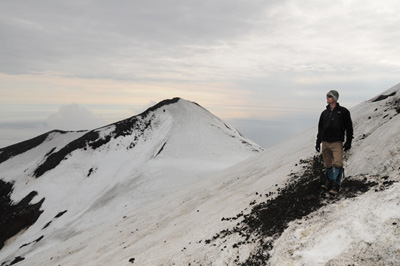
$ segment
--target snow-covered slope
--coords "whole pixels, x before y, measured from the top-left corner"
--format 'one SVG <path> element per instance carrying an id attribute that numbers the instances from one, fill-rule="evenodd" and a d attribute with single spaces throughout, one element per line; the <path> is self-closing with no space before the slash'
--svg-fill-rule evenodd
<path id="1" fill-rule="evenodd" d="M 16 256 L 21 256 L 19 265 L 267 265 L 400 265 L 400 182 L 400 84 L 378 96 L 351 109 L 355 136 L 352 149 L 346 155 L 346 177 L 343 182 L 343 189 L 340 197 L 332 199 L 319 190 L 319 177 L 322 173 L 321 159 L 314 150 L 316 133 L 315 127 L 283 143 L 220 171 L 213 171 L 171 193 L 156 195 L 144 204 L 130 208 L 120 208 L 124 203 L 112 205 L 113 209 L 108 209 L 114 216 L 103 223 L 70 236 L 68 230 L 75 230 L 80 226 L 63 222 L 64 215 L 52 229 L 58 225 L 59 235 L 46 239 L 45 230 L 40 231 L 44 238 L 20 249 L 11 242 L 0 253 L 2 260 L 10 262 Z M 88 218 L 101 219 L 100 213 L 93 212 L 89 215 L 76 214 L 75 220 L 85 224 Z M 115 188 L 115 198 L 125 194 L 127 190 L 120 186 Z M 30 239 L 23 234 L 26 243 L 39 238 L 40 234 L 32 235 Z M 175 174 L 164 172 L 167 181 Z M 194 171 L 187 176 L 195 175 Z"/>
<path id="2" fill-rule="evenodd" d="M 6 232 L 2 237 L 2 241 L 8 239 L 5 235 L 13 236 L 12 232 L 21 228 L 8 229 L 9 224 L 21 224 L 29 228 L 7 242 L 0 254 L 1 261 L 46 249 L 88 229 L 118 217 L 127 210 L 134 210 L 149 201 L 162 198 L 178 189 L 194 182 L 206 174 L 220 170 L 234 164 L 262 151 L 260 147 L 244 137 L 238 132 L 197 104 L 178 98 L 174 98 L 159 103 L 139 115 L 92 131 L 70 132 L 53 131 L 35 138 L 0 150 L 0 174 L 3 195 L 10 197 L 8 203 L 13 202 L 7 213 L 22 212 L 25 208 L 25 214 L 15 217 L 11 214 L 1 219 Z M 22 201 L 31 205 L 18 206 Z M 27 220 L 25 216 L 35 217 Z"/>

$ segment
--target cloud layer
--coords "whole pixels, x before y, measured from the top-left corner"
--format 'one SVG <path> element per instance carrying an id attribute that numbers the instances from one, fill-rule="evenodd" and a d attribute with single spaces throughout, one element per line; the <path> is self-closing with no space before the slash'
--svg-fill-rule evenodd
<path id="1" fill-rule="evenodd" d="M 57 129 L 60 130 L 68 131 L 89 130 L 106 125 L 106 121 L 99 116 L 94 114 L 85 107 L 78 104 L 70 104 L 61 106 L 58 111 L 50 113 L 46 119 L 42 119 L 38 118 L 34 119 L 30 119 L 26 117 L 19 117 L 19 119 L 15 119 L 7 122 L 5 118 L 0 116 L 0 148 L 37 136 L 45 132 Z M 34 116 L 40 114 L 40 110 L 36 110 L 31 106 L 27 106 L 34 115 Z"/>
<path id="2" fill-rule="evenodd" d="M 352 74 L 381 71 L 390 74 L 399 69 L 399 51 L 400 35 L 398 31 L 400 4 L 395 1 L 287 1 L 174 1 L 117 1 L 112 3 L 107 1 L 56 2 L 52 1 L 9 1 L 1 3 L 0 27 L 2 46 L 0 71 L 9 74 L 27 74 L 51 71 L 65 75 L 89 78 L 162 81 L 227 80 L 243 80 L 255 77 L 265 77 L 274 73 L 287 72 L 307 76 L 300 81 L 307 82 L 307 77 L 323 73 L 323 79 Z"/>
<path id="3" fill-rule="evenodd" d="M 52 129 L 69 130 L 82 130 L 95 129 L 93 128 L 104 126 L 105 122 L 101 119 L 85 108 L 77 104 L 72 104 L 70 105 L 62 106 L 57 113 L 51 114 L 48 118 L 46 122 L 47 127 Z"/>
<path id="4" fill-rule="evenodd" d="M 374 96 L 399 82 L 400 64 L 400 15 L 400 2 L 393 0 L 340 1 L 254 0 L 247 1 L 207 0 L 203 1 L 183 0 L 116 1 L 92 0 L 78 1 L 0 1 L 0 104 L 18 106 L 29 104 L 36 105 L 36 110 L 46 105 L 54 107 L 36 119 L 44 120 L 61 106 L 74 103 L 87 106 L 103 106 L 89 110 L 98 116 L 109 111 L 109 123 L 135 114 L 150 103 L 178 96 L 197 102 L 224 119 L 248 119 L 248 121 L 286 119 L 299 113 L 309 120 L 324 107 L 324 94 L 332 88 L 340 91 L 344 105 L 350 107 Z M 18 114 L 0 106 L 5 114 L 1 116 L 0 123 L 18 121 L 24 110 Z"/>

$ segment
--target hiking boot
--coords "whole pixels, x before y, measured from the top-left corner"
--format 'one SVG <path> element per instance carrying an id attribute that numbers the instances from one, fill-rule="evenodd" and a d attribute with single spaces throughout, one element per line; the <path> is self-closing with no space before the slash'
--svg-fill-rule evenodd
<path id="1" fill-rule="evenodd" d="M 339 194 L 340 189 L 340 185 L 336 182 L 333 182 L 332 187 L 329 191 L 330 194 L 335 195 L 335 196 Z"/>
<path id="2" fill-rule="evenodd" d="M 321 184 L 321 188 L 322 188 L 327 191 L 329 191 L 332 187 L 332 180 L 328 180 L 323 184 Z"/>
<path id="3" fill-rule="evenodd" d="M 337 189 L 332 188 L 331 191 L 330 189 L 328 193 L 335 196 L 339 194 L 339 191 L 335 190 Z"/>

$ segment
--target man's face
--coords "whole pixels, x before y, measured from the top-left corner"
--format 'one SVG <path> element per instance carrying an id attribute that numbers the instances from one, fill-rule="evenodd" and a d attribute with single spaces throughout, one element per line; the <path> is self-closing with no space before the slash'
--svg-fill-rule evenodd
<path id="1" fill-rule="evenodd" d="M 334 103 L 335 102 L 333 97 L 329 95 L 326 96 L 327 100 L 327 103 L 330 104 Z"/>

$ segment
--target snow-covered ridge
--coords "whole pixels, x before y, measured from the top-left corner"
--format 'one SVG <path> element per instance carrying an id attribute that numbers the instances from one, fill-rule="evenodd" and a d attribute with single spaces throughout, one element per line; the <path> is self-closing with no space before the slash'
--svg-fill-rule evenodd
<path id="1" fill-rule="evenodd" d="M 5 245 L 0 254 L 1 260 L 44 249 L 90 228 L 103 223 L 127 209 L 133 210 L 155 198 L 170 193 L 199 179 L 205 174 L 225 168 L 260 152 L 262 148 L 250 141 L 199 105 L 180 98 L 174 98 L 159 103 L 138 115 L 91 131 L 71 132 L 52 131 L 30 140 L 2 149 L 0 168 L 1 190 L 4 195 L 10 216 L 4 217 L 2 223 L 10 234 L 2 234 L 1 243 Z M 32 210 L 25 214 L 36 218 L 20 226 L 29 228 L 12 239 L 8 238 L 22 229 L 15 227 L 11 232 L 7 223 L 19 224 L 24 218 L 10 214 L 20 209 Z"/>
<path id="2" fill-rule="evenodd" d="M 67 132 L 65 131 L 58 130 L 54 130 L 49 132 L 48 132 L 41 135 L 37 137 L 12 145 L 5 147 L 0 149 L 0 163 L 1 163 L 19 154 L 21 154 L 25 152 L 38 146 L 47 140 L 48 141 L 49 141 L 57 134 L 67 134 Z"/>
<path id="3" fill-rule="evenodd" d="M 400 149 L 400 114 L 400 84 L 350 110 L 354 124 L 354 139 L 352 149 L 346 153 L 345 174 L 342 196 L 336 199 L 327 198 L 318 188 L 318 180 L 322 167 L 315 150 L 316 127 L 259 154 L 239 160 L 237 164 L 224 164 L 223 158 L 233 158 L 241 153 L 238 147 L 235 152 L 223 152 L 224 143 L 241 138 L 224 137 L 237 134 L 207 112 L 193 118 L 193 112 L 179 112 L 184 108 L 199 108 L 185 101 L 176 101 L 180 106 L 173 104 L 156 110 L 158 130 L 153 136 L 159 136 L 135 145 L 141 155 L 130 153 L 135 149 L 126 149 L 130 141 L 124 138 L 113 139 L 99 149 L 74 152 L 58 166 L 32 182 L 37 184 L 39 195 L 48 195 L 43 186 L 59 187 L 57 179 L 68 178 L 68 182 L 80 184 L 74 188 L 94 196 L 82 212 L 73 207 L 82 202 L 81 198 L 59 197 L 58 206 L 52 209 L 43 202 L 44 211 L 38 221 L 53 222 L 44 229 L 33 226 L 13 241 L 9 242 L 0 253 L 0 260 L 9 263 L 20 255 L 18 265 L 247 265 L 381 265 L 400 265 Z M 171 183 L 181 183 L 180 188 L 166 193 L 159 192 Z M 93 225 L 106 212 L 109 219 L 90 228 L 85 225 Z M 92 155 L 84 168 L 79 163 L 86 158 L 85 151 Z M 146 188 L 152 198 L 145 201 L 141 191 Z M 112 185 L 102 186 L 107 176 L 113 176 Z M 207 144 L 215 148 L 212 153 L 206 153 Z M 92 166 L 91 176 L 82 179 L 88 172 L 88 166 Z M 211 127 L 196 127 L 206 121 Z M 200 142 L 206 144 L 195 149 L 193 145 Z M 191 130 L 186 134 L 177 134 L 186 128 Z M 19 190 L 16 194 L 26 195 L 28 191 Z M 179 117 L 186 123 L 178 123 L 175 117 Z M 142 158 L 141 167 L 133 167 Z M 67 186 L 65 193 L 73 192 Z M 29 244 L 19 249 L 21 243 Z M 203 132 L 199 136 L 192 132 Z M 162 132 L 172 132 L 168 136 Z M 59 218 L 54 218 L 66 210 Z M 295 207 L 298 212 L 291 211 Z"/>

